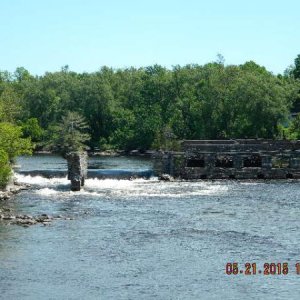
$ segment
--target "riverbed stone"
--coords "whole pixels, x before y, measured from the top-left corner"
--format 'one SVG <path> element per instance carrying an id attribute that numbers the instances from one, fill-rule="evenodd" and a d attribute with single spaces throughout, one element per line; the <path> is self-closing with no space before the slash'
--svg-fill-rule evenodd
<path id="1" fill-rule="evenodd" d="M 12 196 L 21 191 L 24 190 L 28 189 L 30 185 L 26 184 L 17 183 L 13 182 L 12 181 L 9 185 L 8 184 L 4 190 L 0 190 L 0 201 L 3 200 L 9 200 L 11 197 Z"/>
<path id="2" fill-rule="evenodd" d="M 164 181 L 173 181 L 174 179 L 171 175 L 167 174 L 163 174 L 159 176 L 159 180 Z"/>
<path id="3" fill-rule="evenodd" d="M 13 215 L 6 215 L 1 219 L 6 220 L 13 220 L 17 218 Z"/>
<path id="4" fill-rule="evenodd" d="M 28 227 L 36 224 L 40 224 L 46 226 L 51 224 L 53 220 L 59 220 L 57 219 L 64 220 L 73 220 L 73 218 L 67 217 L 65 217 L 61 215 L 57 215 L 56 217 L 49 215 L 45 213 L 41 214 L 42 215 L 35 216 L 24 214 L 15 214 L 13 213 L 11 208 L 5 208 L 1 209 L 0 219 L 2 223 L 2 224 L 9 225 L 17 225 L 25 227 Z"/>
<path id="5" fill-rule="evenodd" d="M 21 225 L 33 225 L 37 223 L 36 220 L 32 219 L 18 219 L 12 224 Z"/>

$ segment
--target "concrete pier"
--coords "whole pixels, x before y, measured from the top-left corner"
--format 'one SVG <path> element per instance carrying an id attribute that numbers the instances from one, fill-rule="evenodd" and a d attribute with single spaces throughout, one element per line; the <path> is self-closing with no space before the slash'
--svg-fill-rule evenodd
<path id="1" fill-rule="evenodd" d="M 87 176 L 87 159 L 88 157 L 86 152 L 71 152 L 67 154 L 68 176 L 68 178 L 71 182 L 71 190 L 74 191 L 80 191 L 81 187 L 84 186 L 85 179 Z"/>

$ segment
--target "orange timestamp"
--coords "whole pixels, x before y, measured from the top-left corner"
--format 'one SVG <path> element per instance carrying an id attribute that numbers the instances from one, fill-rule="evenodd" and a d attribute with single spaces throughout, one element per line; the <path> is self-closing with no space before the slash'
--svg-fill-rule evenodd
<path id="1" fill-rule="evenodd" d="M 255 275 L 259 274 L 266 275 L 288 275 L 290 271 L 291 272 L 297 275 L 300 275 L 300 262 L 295 263 L 291 268 L 287 262 L 282 263 L 278 263 L 272 262 L 264 263 L 260 268 L 255 262 L 253 263 L 248 262 L 243 264 L 240 264 L 236 262 L 232 262 L 231 264 L 230 262 L 226 264 L 225 269 L 225 273 L 228 275 L 239 275 L 237 274 L 246 275 Z"/>

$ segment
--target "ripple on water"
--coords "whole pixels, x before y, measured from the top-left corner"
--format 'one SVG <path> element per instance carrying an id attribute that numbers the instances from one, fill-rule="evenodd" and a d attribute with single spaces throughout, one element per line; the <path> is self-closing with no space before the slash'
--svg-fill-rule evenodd
<path id="1" fill-rule="evenodd" d="M 0 273 L 3 299 L 31 299 L 43 299 L 46 294 L 51 299 L 96 299 L 100 296 L 104 299 L 197 299 L 223 299 L 250 298 L 273 299 L 285 293 L 289 299 L 297 299 L 300 292 L 299 279 L 292 272 L 295 262 L 299 259 L 297 248 L 300 242 L 299 203 L 299 182 L 274 181 L 270 182 L 207 181 L 193 182 L 178 181 L 172 182 L 160 182 L 155 178 L 144 180 L 87 179 L 85 188 L 78 193 L 69 191 L 69 183 L 66 178 L 46 178 L 17 175 L 18 181 L 34 185 L 34 190 L 25 191 L 10 200 L 9 206 L 21 213 L 34 215 L 41 212 L 72 216 L 75 220 L 54 222 L 50 228 L 38 227 L 26 229 L 0 225 L 0 261 L 5 270 Z M 280 262 L 290 262 L 291 272 L 288 276 L 259 277 L 225 276 L 226 262 Z"/>

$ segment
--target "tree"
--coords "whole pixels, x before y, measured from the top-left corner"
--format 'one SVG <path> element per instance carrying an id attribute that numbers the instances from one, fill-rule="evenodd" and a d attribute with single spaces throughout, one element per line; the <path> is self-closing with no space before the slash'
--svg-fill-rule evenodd
<path id="1" fill-rule="evenodd" d="M 217 63 L 224 66 L 225 62 L 225 59 L 223 55 L 219 53 L 217 55 L 216 63 Z"/>
<path id="2" fill-rule="evenodd" d="M 297 72 L 300 68 L 300 55 L 295 61 L 295 65 L 287 76 L 276 76 L 251 60 L 242 65 L 225 65 L 223 57 L 219 55 L 217 61 L 203 65 L 192 64 L 184 66 L 175 66 L 171 70 L 158 65 L 141 68 L 114 69 L 105 67 L 94 73 L 74 73 L 64 66 L 59 72 L 47 72 L 42 76 L 33 77 L 23 68 L 18 68 L 14 74 L 0 71 L 0 121 L 21 124 L 25 137 L 30 137 L 35 142 L 41 140 L 42 130 L 52 143 L 51 149 L 64 152 L 68 149 L 82 148 L 87 142 L 90 147 L 108 148 L 131 149 L 146 149 L 150 147 L 165 148 L 164 131 L 167 129 L 174 133 L 177 139 L 202 139 L 255 137 L 274 138 L 278 136 L 278 125 L 282 124 L 289 113 L 292 102 L 299 103 L 300 80 Z M 75 124 L 71 117 L 66 115 L 66 111 L 76 111 L 87 123 L 81 129 L 75 128 Z M 92 136 L 90 140 L 85 136 L 77 136 L 77 132 L 86 136 L 87 132 Z M 298 112 L 298 106 L 294 105 L 294 111 Z M 72 123 L 74 131 L 69 130 Z"/>
<path id="3" fill-rule="evenodd" d="M 111 145 L 113 146 L 113 148 L 119 149 L 128 150 L 132 149 L 132 145 L 134 144 L 134 136 L 136 128 L 135 129 L 136 122 L 135 117 L 133 112 L 127 109 L 119 109 L 113 113 L 113 131 L 111 135 L 109 140 Z"/>
<path id="4" fill-rule="evenodd" d="M 22 132 L 21 127 L 8 123 L 0 123 L 0 189 L 5 187 L 9 179 L 11 174 L 11 170 L 10 163 L 16 156 L 26 154 L 31 154 L 32 150 L 32 146 L 31 142 L 29 138 L 22 138 Z"/>
<path id="5" fill-rule="evenodd" d="M 299 139 L 300 137 L 300 114 L 297 114 L 296 119 L 295 117 L 291 123 L 290 127 L 288 129 L 288 133 L 290 138 L 293 139 Z"/>
<path id="6" fill-rule="evenodd" d="M 22 124 L 22 128 L 23 136 L 26 137 L 30 137 L 33 142 L 40 142 L 43 136 L 44 132 L 44 131 L 40 126 L 38 122 L 37 118 L 28 118 L 25 123 Z"/>
<path id="7" fill-rule="evenodd" d="M 32 146 L 30 138 L 22 138 L 22 131 L 21 127 L 8 123 L 0 123 L 0 149 L 5 151 L 8 155 L 9 161 L 13 160 L 16 156 L 26 154 L 31 154 L 32 152 Z"/>
<path id="8" fill-rule="evenodd" d="M 88 77 L 83 80 L 84 84 L 81 85 L 81 96 L 80 98 L 82 110 L 86 120 L 88 123 L 90 128 L 91 138 L 93 145 L 98 145 L 99 140 L 101 136 L 108 139 L 111 133 L 112 129 L 112 111 L 115 105 L 111 82 L 110 74 L 107 69 L 103 68 L 103 69 L 95 74 L 92 74 Z"/>
<path id="9" fill-rule="evenodd" d="M 86 132 L 88 128 L 87 124 L 82 116 L 76 112 L 72 112 L 68 111 L 66 115 L 62 117 L 62 119 L 60 123 L 52 127 L 50 139 L 50 148 L 61 153 L 65 157 L 68 152 L 77 151 L 83 150 L 86 146 L 85 143 L 90 140 L 90 135 Z"/>
<path id="10" fill-rule="evenodd" d="M 9 180 L 11 172 L 11 168 L 10 168 L 8 155 L 4 150 L 0 149 L 0 189 L 2 189 L 5 187 Z"/>
<path id="11" fill-rule="evenodd" d="M 0 122 L 9 122 L 13 123 L 17 117 L 20 113 L 20 100 L 16 92 L 11 85 L 7 84 L 4 84 L 2 91 L 2 93 L 0 89 Z"/>
<path id="12" fill-rule="evenodd" d="M 293 72 L 294 78 L 299 79 L 300 79 L 300 53 L 296 58 L 294 62 L 295 64 L 295 68 L 294 66 Z"/>

